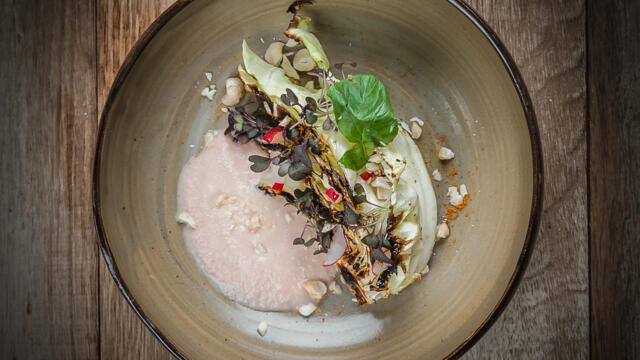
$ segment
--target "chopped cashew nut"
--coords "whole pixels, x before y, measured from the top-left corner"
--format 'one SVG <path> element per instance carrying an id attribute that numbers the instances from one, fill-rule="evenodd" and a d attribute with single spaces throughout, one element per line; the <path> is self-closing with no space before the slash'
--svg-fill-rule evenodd
<path id="1" fill-rule="evenodd" d="M 299 74 L 297 72 L 293 67 L 287 57 L 283 57 L 282 61 L 281 66 L 287 76 L 294 79 L 299 80 L 300 78 Z"/>
<path id="2" fill-rule="evenodd" d="M 293 65 L 296 70 L 301 71 L 310 71 L 316 67 L 315 61 L 311 57 L 309 52 L 305 47 L 297 52 L 294 56 L 293 61 Z"/>
<path id="3" fill-rule="evenodd" d="M 188 225 L 190 228 L 195 229 L 196 227 L 196 223 L 192 216 L 186 212 L 182 212 L 177 215 L 176 219 L 178 223 Z"/>
<path id="4" fill-rule="evenodd" d="M 267 322 L 263 321 L 261 322 L 260 322 L 257 328 L 257 331 L 260 336 L 264 336 L 266 334 L 268 327 L 268 326 Z"/>
<path id="5" fill-rule="evenodd" d="M 419 139 L 422 134 L 422 127 L 416 122 L 412 122 L 411 125 L 411 137 L 414 139 Z"/>
<path id="6" fill-rule="evenodd" d="M 446 222 L 445 222 L 438 224 L 436 228 L 436 234 L 437 240 L 445 239 L 449 236 L 450 232 L 449 228 Z"/>
<path id="7" fill-rule="evenodd" d="M 453 159 L 455 155 L 454 153 L 451 149 L 444 147 L 439 148 L 438 157 L 441 160 L 448 160 Z"/>
<path id="8" fill-rule="evenodd" d="M 293 39 L 289 38 L 286 44 L 285 45 L 286 47 L 291 48 L 295 47 L 300 44 L 299 43 L 299 42 Z"/>
<path id="9" fill-rule="evenodd" d="M 238 104 L 242 98 L 244 94 L 244 88 L 243 83 L 238 77 L 233 77 L 226 80 L 225 82 L 226 94 L 221 98 L 222 103 L 226 106 L 234 106 Z"/>
<path id="10" fill-rule="evenodd" d="M 309 280 L 302 283 L 302 286 L 308 294 L 311 299 L 315 301 L 319 301 L 325 295 L 327 291 L 327 287 L 322 280 Z"/>
<path id="11" fill-rule="evenodd" d="M 283 59 L 283 50 L 284 44 L 281 42 L 272 42 L 268 47 L 265 54 L 265 60 L 270 64 L 278 67 Z"/>
<path id="12" fill-rule="evenodd" d="M 316 305 L 312 303 L 308 303 L 308 304 L 303 305 L 300 307 L 298 309 L 299 314 L 303 316 L 303 317 L 307 317 L 311 315 L 317 308 L 317 306 Z"/>
<path id="13" fill-rule="evenodd" d="M 459 193 L 457 188 L 455 187 L 450 187 L 449 186 L 447 195 L 449 198 L 449 203 L 454 206 L 462 205 L 463 201 L 463 196 Z"/>
<path id="14" fill-rule="evenodd" d="M 440 181 L 442 180 L 442 176 L 438 169 L 434 169 L 432 173 L 432 176 L 434 180 L 439 182 Z"/>

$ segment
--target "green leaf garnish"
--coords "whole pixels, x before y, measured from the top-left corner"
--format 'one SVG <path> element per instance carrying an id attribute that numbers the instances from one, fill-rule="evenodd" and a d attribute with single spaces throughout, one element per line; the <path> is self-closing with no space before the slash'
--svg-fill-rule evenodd
<path id="1" fill-rule="evenodd" d="M 368 157 L 364 148 L 384 147 L 396 137 L 398 130 L 398 124 L 394 116 L 387 91 L 382 81 L 372 74 L 360 74 L 340 81 L 334 84 L 327 93 L 332 102 L 338 128 L 344 137 L 351 142 L 362 145 L 346 152 L 340 162 L 343 166 L 357 171 L 365 164 Z"/>
<path id="2" fill-rule="evenodd" d="M 356 171 L 363 167 L 366 164 L 369 157 L 363 144 L 358 144 L 356 147 L 345 152 L 341 158 L 340 157 L 339 163 L 343 166 L 350 169 L 356 170 Z"/>
<path id="3" fill-rule="evenodd" d="M 264 171 L 268 168 L 271 163 L 271 159 L 267 157 L 265 157 L 257 155 L 252 155 L 247 159 L 253 163 L 250 167 L 251 170 L 258 173 Z"/>

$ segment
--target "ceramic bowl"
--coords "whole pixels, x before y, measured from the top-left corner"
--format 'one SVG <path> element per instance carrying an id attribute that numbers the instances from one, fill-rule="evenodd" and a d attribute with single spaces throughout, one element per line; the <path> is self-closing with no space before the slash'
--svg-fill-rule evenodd
<path id="1" fill-rule="evenodd" d="M 208 282 L 187 251 L 180 227 L 175 223 L 177 178 L 185 162 L 200 149 L 204 132 L 221 125 L 220 94 L 211 102 L 199 95 L 208 82 L 203 73 L 212 72 L 212 82 L 223 88 L 224 80 L 233 75 L 241 57 L 241 42 L 244 38 L 255 51 L 262 53 L 273 39 L 284 39 L 283 32 L 290 18 L 287 1 L 178 1 L 149 28 L 130 53 L 115 81 L 102 115 L 94 174 L 94 204 L 103 253 L 116 282 L 143 322 L 176 357 L 192 359 L 366 359 L 438 359 L 458 355 L 477 339 L 504 307 L 525 264 L 537 226 L 541 205 L 542 170 L 538 138 L 532 106 L 516 67 L 494 33 L 464 4 L 453 1 L 322 0 L 302 11 L 313 18 L 312 27 L 333 62 L 357 61 L 357 68 L 349 71 L 379 75 L 388 88 L 396 115 L 403 120 L 416 116 L 426 121 L 419 145 L 430 172 L 436 168 L 449 175 L 454 167 L 458 174 L 433 183 L 441 204 L 452 181 L 468 186 L 472 201 L 452 224 L 451 238 L 436 244 L 428 275 L 399 295 L 363 308 L 353 303 L 347 291 L 341 296 L 332 296 L 321 305 L 325 315 L 304 319 L 295 314 L 255 312 L 226 300 Z M 455 159 L 444 164 L 434 156 L 441 144 L 455 150 Z M 270 324 L 264 339 L 256 333 L 257 324 L 264 319 Z"/>

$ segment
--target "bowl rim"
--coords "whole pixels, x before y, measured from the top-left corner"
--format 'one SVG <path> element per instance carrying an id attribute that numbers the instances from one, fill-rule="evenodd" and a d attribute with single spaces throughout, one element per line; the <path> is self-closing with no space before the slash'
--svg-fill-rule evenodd
<path id="1" fill-rule="evenodd" d="M 530 218 L 524 243 L 513 273 L 500 299 L 473 333 L 443 359 L 456 359 L 460 357 L 480 339 L 496 321 L 512 298 L 522 278 L 528 264 L 538 230 L 542 211 L 543 191 L 543 161 L 538 127 L 532 102 L 523 79 L 513 59 L 502 42 L 488 24 L 468 5 L 461 0 L 445 0 L 463 14 L 484 35 L 498 55 L 510 76 L 520 100 L 526 120 L 531 142 L 533 173 L 533 188 Z M 187 359 L 173 342 L 163 334 L 148 317 L 129 290 L 116 265 L 105 231 L 101 212 L 100 185 L 100 162 L 105 134 L 106 120 L 109 116 L 116 95 L 143 51 L 159 31 L 183 9 L 196 0 L 177 0 L 163 12 L 143 33 L 128 53 L 113 82 L 101 113 L 96 146 L 93 162 L 92 194 L 93 210 L 97 229 L 99 246 L 108 269 L 118 288 L 136 315 L 169 352 L 177 359 Z"/>

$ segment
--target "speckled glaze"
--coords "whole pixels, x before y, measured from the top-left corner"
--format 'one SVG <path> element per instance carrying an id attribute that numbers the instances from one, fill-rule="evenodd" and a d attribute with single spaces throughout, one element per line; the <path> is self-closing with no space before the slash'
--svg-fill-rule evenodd
<path id="1" fill-rule="evenodd" d="M 504 306 L 526 264 L 541 209 L 542 169 L 537 131 L 531 104 L 518 72 L 497 38 L 467 7 L 454 1 L 349 1 L 325 0 L 302 11 L 313 18 L 312 27 L 333 62 L 356 61 L 359 65 L 353 72 L 377 74 L 387 85 L 397 118 L 406 119 L 416 116 L 426 121 L 419 145 L 429 169 L 448 173 L 454 166 L 459 173 L 453 180 L 466 184 L 473 200 L 452 226 L 452 239 L 436 244 L 428 275 L 399 295 L 365 308 L 353 304 L 345 287 L 343 295 L 330 297 L 320 305 L 326 316 L 314 316 L 307 321 L 294 314 L 256 312 L 230 302 L 212 288 L 187 251 L 182 233 L 175 221 L 177 180 L 184 163 L 199 150 L 205 130 L 223 126 L 218 94 L 213 103 L 199 95 L 208 82 L 203 73 L 213 72 L 213 81 L 220 89 L 241 59 L 241 40 L 246 39 L 254 50 L 263 51 L 274 36 L 280 39 L 290 17 L 285 11 L 288 1 L 178 1 L 149 28 L 128 56 L 114 84 L 102 116 L 94 173 L 94 203 L 103 254 L 116 282 L 141 319 L 176 357 L 194 359 L 270 358 L 275 359 L 434 359 L 457 356 L 477 340 Z M 443 144 L 456 151 L 455 159 L 443 165 L 435 156 L 443 135 Z M 444 201 L 448 183 L 434 183 L 439 202 Z M 256 334 L 259 321 L 270 324 L 265 338 Z"/>

